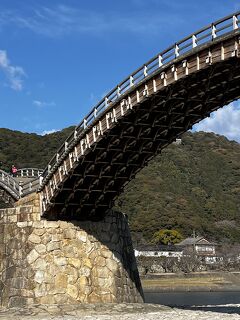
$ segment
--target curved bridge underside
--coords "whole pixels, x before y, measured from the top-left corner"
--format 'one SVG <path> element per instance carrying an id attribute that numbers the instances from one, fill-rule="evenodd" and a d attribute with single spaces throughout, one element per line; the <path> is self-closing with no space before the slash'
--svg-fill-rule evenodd
<path id="1" fill-rule="evenodd" d="M 109 104 L 105 112 L 94 120 L 92 124 L 86 128 L 80 134 L 67 149 L 63 158 L 59 160 L 44 179 L 41 189 L 42 209 L 43 214 L 49 218 L 72 219 L 101 219 L 102 215 L 111 207 L 116 196 L 122 192 L 124 186 L 156 155 L 164 148 L 199 121 L 209 116 L 211 112 L 239 98 L 240 88 L 239 29 L 204 45 L 195 48 L 186 54 L 171 61 L 128 91 L 117 100 Z"/>

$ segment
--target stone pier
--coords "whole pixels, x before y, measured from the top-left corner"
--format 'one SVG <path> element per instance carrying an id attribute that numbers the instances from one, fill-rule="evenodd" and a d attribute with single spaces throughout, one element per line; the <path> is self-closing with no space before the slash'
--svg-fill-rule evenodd
<path id="1" fill-rule="evenodd" d="M 0 304 L 8 307 L 38 304 L 61 304 L 121 302 L 143 302 L 143 296 L 126 217 L 122 213 L 110 211 L 104 220 L 98 222 L 86 221 L 50 221 L 41 219 L 40 215 L 38 194 L 34 194 L 19 201 L 14 208 L 0 210 Z"/>

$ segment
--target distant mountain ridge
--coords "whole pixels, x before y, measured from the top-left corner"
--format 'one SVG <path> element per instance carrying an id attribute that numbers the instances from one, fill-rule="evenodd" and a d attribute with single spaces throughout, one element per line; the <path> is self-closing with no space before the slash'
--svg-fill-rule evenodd
<path id="1" fill-rule="evenodd" d="M 156 157 L 127 186 L 124 192 L 116 201 L 117 208 L 128 214 L 129 220 L 135 243 L 143 244 L 149 243 L 155 231 L 162 228 L 177 229 L 185 236 L 191 235 L 193 230 L 198 234 L 219 242 L 240 242 L 240 144 L 218 135 L 204 132 L 192 133 L 188 132 L 182 136 L 182 144 L 178 145 L 173 144 L 163 150 L 161 155 Z M 43 136 L 4 129 L 0 129 L 0 161 L 3 169 L 8 171 L 13 163 L 18 167 L 31 167 L 44 168 L 50 159 L 75 127 L 70 127 L 61 131 Z"/>

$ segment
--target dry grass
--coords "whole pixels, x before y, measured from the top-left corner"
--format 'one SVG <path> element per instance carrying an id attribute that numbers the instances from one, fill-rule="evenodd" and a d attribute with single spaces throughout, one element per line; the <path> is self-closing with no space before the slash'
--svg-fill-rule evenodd
<path id="1" fill-rule="evenodd" d="M 142 284 L 144 288 L 154 288 L 159 287 L 163 288 L 182 287 L 203 287 L 207 286 L 216 287 L 222 285 L 227 285 L 232 283 L 223 277 L 219 276 L 213 277 L 214 276 L 204 277 L 200 277 L 202 276 L 196 277 L 197 276 L 188 278 L 182 277 L 177 277 L 150 279 L 142 279 Z"/>

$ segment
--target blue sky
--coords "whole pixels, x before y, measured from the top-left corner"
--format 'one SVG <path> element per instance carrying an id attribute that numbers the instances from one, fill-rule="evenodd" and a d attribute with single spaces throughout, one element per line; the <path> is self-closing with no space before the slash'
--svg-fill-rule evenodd
<path id="1" fill-rule="evenodd" d="M 123 0 L 119 1 L 107 0 L 64 0 L 60 1 L 30 0 L 21 1 L 13 0 L 0 0 L 0 11 L 0 127 L 27 132 L 45 133 L 79 123 L 86 113 L 111 89 L 133 71 L 160 51 L 189 34 L 211 22 L 240 9 L 240 2 L 231 0 L 204 0 L 200 1 L 184 0 Z M 240 117 L 239 104 L 235 103 L 215 114 L 200 124 L 196 129 L 215 131 L 227 135 L 231 139 L 240 140 Z"/>

